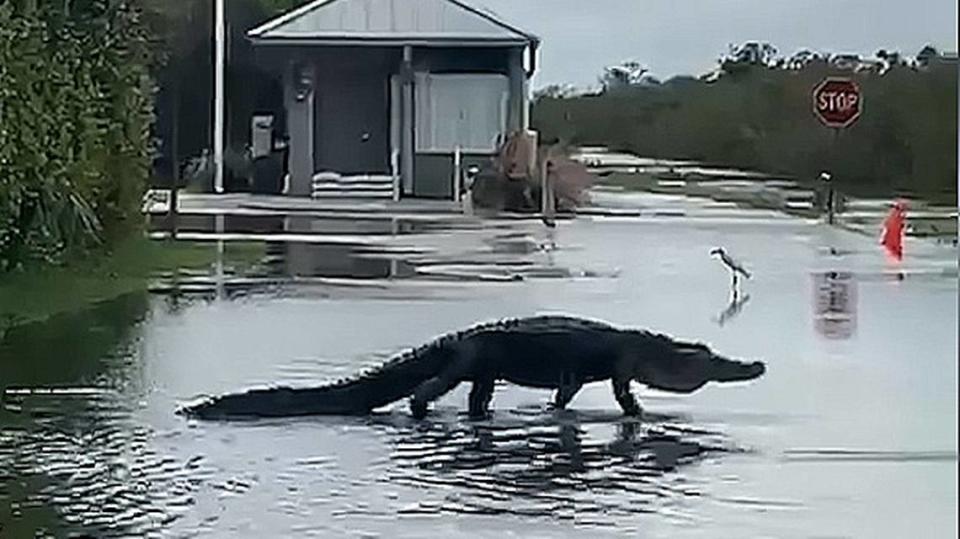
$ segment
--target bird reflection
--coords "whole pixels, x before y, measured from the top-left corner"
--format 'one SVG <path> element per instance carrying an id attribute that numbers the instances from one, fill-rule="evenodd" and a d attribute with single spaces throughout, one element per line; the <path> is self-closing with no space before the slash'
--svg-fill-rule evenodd
<path id="1" fill-rule="evenodd" d="M 551 228 L 546 230 L 546 237 L 544 241 L 540 243 L 538 247 L 540 251 L 546 253 L 548 265 L 551 267 L 555 266 L 555 262 L 554 253 L 558 248 L 556 240 L 556 229 Z"/>
<path id="2" fill-rule="evenodd" d="M 714 319 L 716 323 L 722 327 L 731 320 L 739 315 L 746 304 L 752 297 L 748 294 L 741 295 L 738 290 L 734 289 L 731 294 L 729 303 L 725 309 Z"/>

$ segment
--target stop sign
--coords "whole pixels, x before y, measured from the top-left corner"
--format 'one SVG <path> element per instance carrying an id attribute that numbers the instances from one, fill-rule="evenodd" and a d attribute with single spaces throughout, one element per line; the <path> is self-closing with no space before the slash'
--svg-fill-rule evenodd
<path id="1" fill-rule="evenodd" d="M 860 116 L 862 109 L 862 95 L 858 84 L 853 80 L 846 78 L 836 78 L 832 77 L 825 79 L 816 86 L 813 91 L 813 106 L 815 115 L 826 126 L 836 128 L 843 128 L 852 125 Z"/>

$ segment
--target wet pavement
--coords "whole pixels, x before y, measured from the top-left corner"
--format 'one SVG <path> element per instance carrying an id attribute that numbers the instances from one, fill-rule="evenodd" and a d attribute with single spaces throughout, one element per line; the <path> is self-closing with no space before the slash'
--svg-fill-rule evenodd
<path id="1" fill-rule="evenodd" d="M 605 177 L 618 173 L 620 178 L 611 185 L 600 185 L 597 194 L 608 199 L 607 193 L 628 194 L 630 190 L 644 190 L 639 196 L 646 197 L 652 192 L 667 200 L 698 198 L 709 201 L 702 205 L 718 208 L 763 208 L 807 218 L 818 216 L 817 189 L 824 189 L 822 182 L 775 176 L 757 171 L 709 166 L 699 162 L 648 158 L 612 151 L 602 147 L 582 147 L 572 154 L 572 158 L 582 163 L 593 173 Z M 905 189 L 898 198 L 907 203 L 909 221 L 906 231 L 907 236 L 931 238 L 934 242 L 956 246 L 958 214 L 955 204 L 956 193 L 942 193 L 941 202 L 933 203 Z M 863 198 L 840 192 L 836 225 L 865 234 L 877 234 L 893 203 L 889 198 Z"/>
<path id="2" fill-rule="evenodd" d="M 955 537 L 957 509 L 957 248 L 910 237 L 902 264 L 888 261 L 872 237 L 769 211 L 739 209 L 705 200 L 644 194 L 606 193 L 594 198 L 600 208 L 548 230 L 535 220 L 422 219 L 375 216 L 360 223 L 324 215 L 292 220 L 262 215 L 224 226 L 225 238 L 261 233 L 269 241 L 266 260 L 251 274 L 226 269 L 158 276 L 152 294 L 129 296 L 86 312 L 12 330 L 0 345 L 0 524 L 0 536 L 87 533 L 97 536 L 332 537 L 571 537 Z M 564 312 L 707 342 L 727 356 L 767 361 L 767 375 L 751 384 L 709 386 L 687 397 L 636 388 L 648 414 L 641 422 L 621 418 L 608 384 L 587 386 L 564 413 L 547 410 L 550 393 L 500 384 L 489 421 L 470 421 L 465 418 L 466 386 L 443 398 L 425 422 L 413 422 L 402 402 L 368 418 L 308 418 L 237 423 L 193 422 L 172 414 L 177 404 L 192 397 L 267 385 L 308 386 L 345 376 L 446 332 L 494 318 Z M 754 272 L 738 297 L 731 297 L 729 275 L 708 251 L 721 245 Z M 186 232 L 209 234 L 209 225 L 197 221 Z"/>

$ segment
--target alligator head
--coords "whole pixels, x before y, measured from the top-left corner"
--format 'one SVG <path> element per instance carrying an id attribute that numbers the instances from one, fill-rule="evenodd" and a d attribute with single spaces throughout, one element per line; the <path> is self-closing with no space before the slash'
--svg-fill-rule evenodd
<path id="1" fill-rule="evenodd" d="M 686 393 L 693 392 L 709 382 L 725 382 L 748 381 L 759 377 L 765 373 L 766 368 L 764 363 L 759 361 L 745 362 L 734 360 L 718 355 L 705 345 L 698 343 L 687 343 L 669 340 L 659 337 L 667 342 L 662 341 L 651 347 L 646 347 L 642 350 L 634 367 L 634 378 L 639 382 L 653 388 L 666 391 Z"/>

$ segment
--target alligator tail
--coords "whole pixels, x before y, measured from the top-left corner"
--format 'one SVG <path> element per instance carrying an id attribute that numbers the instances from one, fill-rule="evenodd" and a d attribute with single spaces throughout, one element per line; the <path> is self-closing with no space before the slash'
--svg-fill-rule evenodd
<path id="1" fill-rule="evenodd" d="M 456 349 L 451 344 L 456 336 L 446 336 L 427 345 L 406 352 L 378 367 L 349 379 L 323 386 L 311 388 L 297 388 L 281 387 L 249 390 L 245 392 L 211 397 L 180 408 L 177 413 L 185 416 L 211 420 L 247 419 L 316 415 L 365 415 L 376 409 L 411 395 L 419 384 L 439 374 L 447 364 L 455 359 Z"/>

